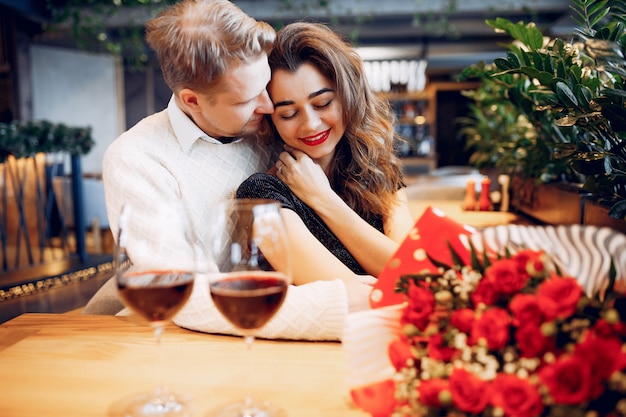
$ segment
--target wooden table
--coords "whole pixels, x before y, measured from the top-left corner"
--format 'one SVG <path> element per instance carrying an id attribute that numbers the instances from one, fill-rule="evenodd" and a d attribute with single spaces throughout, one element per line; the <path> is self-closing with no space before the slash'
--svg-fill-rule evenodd
<path id="1" fill-rule="evenodd" d="M 151 329 L 134 318 L 106 316 L 24 314 L 0 326 L 0 417 L 60 417 L 121 416 L 121 405 L 129 395 L 156 387 L 158 375 L 156 348 Z M 345 381 L 345 367 L 344 352 L 340 343 L 301 342 L 257 340 L 248 353 L 241 338 L 197 333 L 169 325 L 165 331 L 162 346 L 165 358 L 164 379 L 172 389 L 191 394 L 199 417 L 207 417 L 218 405 L 241 398 L 249 390 L 261 397 L 282 406 L 289 416 L 363 417 L 368 415 L 352 407 Z"/>
<path id="2" fill-rule="evenodd" d="M 409 201 L 409 208 L 414 218 L 418 219 L 429 206 L 439 209 L 449 217 L 459 222 L 479 229 L 494 226 L 508 224 L 532 224 L 527 219 L 512 212 L 490 211 L 465 211 L 462 206 L 463 202 L 456 200 L 412 200 Z"/>

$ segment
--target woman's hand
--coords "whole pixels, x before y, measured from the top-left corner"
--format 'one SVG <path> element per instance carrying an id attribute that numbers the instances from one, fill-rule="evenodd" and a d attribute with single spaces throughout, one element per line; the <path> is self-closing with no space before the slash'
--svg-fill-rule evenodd
<path id="1" fill-rule="evenodd" d="M 285 144 L 285 151 L 280 154 L 279 159 L 275 164 L 277 177 L 285 183 L 299 199 L 309 206 L 314 208 L 324 200 L 328 200 L 329 196 L 335 194 L 330 185 L 328 177 L 320 165 L 311 159 L 308 155 L 301 151 Z"/>

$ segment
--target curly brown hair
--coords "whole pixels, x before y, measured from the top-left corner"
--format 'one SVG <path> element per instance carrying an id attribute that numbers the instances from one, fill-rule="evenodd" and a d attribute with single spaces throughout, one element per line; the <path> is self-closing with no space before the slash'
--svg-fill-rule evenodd
<path id="1" fill-rule="evenodd" d="M 364 73 L 362 60 L 353 46 L 346 40 L 323 24 L 304 22 L 297 22 L 288 25 L 278 31 L 274 47 L 268 59 L 272 71 L 283 70 L 293 73 L 304 63 L 312 64 L 333 83 L 343 106 L 343 118 L 346 131 L 336 150 L 334 159 L 331 163 L 329 177 L 331 185 L 350 207 L 363 217 L 378 216 L 387 217 L 397 202 L 395 196 L 398 189 L 404 186 L 399 158 L 395 155 L 394 144 L 397 136 L 393 126 L 395 116 L 387 100 L 376 95 L 370 87 Z"/>

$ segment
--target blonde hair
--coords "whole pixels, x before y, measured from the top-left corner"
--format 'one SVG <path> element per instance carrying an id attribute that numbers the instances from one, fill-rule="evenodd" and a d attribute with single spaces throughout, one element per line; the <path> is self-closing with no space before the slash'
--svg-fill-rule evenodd
<path id="1" fill-rule="evenodd" d="M 396 202 L 395 193 L 403 186 L 400 163 L 395 153 L 394 145 L 396 134 L 393 124 L 395 117 L 387 101 L 379 97 L 371 89 L 364 74 L 362 60 L 352 45 L 324 25 L 315 23 L 297 22 L 288 25 L 278 31 L 274 48 L 269 57 L 270 66 L 273 72 L 280 69 L 293 73 L 304 63 L 310 63 L 333 83 L 343 106 L 343 118 L 346 131 L 336 150 L 335 157 L 331 164 L 329 178 L 333 188 L 351 208 L 366 218 L 378 215 L 387 217 Z"/>
<path id="2" fill-rule="evenodd" d="M 148 45 L 156 52 L 165 81 L 172 91 L 177 92 L 184 88 L 188 88 L 205 93 L 212 92 L 217 86 L 221 76 L 231 67 L 258 59 L 264 54 L 270 54 L 275 36 L 275 31 L 269 24 L 253 19 L 228 0 L 184 0 L 164 10 L 146 24 L 146 38 Z"/>

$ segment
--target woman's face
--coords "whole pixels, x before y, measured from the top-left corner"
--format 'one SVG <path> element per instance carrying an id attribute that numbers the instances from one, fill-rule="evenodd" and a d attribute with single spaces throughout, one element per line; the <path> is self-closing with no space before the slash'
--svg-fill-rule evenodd
<path id="1" fill-rule="evenodd" d="M 320 165 L 325 171 L 333 157 L 335 150 L 345 131 L 344 123 L 342 117 L 342 104 L 333 84 L 317 70 L 315 66 L 305 63 L 294 74 L 284 70 L 277 70 L 273 73 L 268 89 L 274 108 L 272 120 L 279 134 L 285 143 L 304 152 Z"/>

